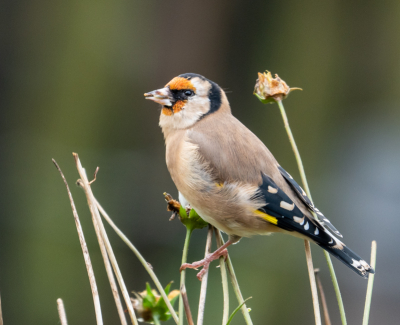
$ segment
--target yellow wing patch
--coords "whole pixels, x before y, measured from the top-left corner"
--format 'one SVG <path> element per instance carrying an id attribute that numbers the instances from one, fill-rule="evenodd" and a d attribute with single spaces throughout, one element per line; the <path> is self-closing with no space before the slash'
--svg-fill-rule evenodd
<path id="1" fill-rule="evenodd" d="M 222 183 L 216 183 L 216 186 L 219 188 L 223 188 L 224 186 L 224 184 Z"/>
<path id="2" fill-rule="evenodd" d="M 277 225 L 278 221 L 277 218 L 274 217 L 258 210 L 254 210 L 254 213 L 258 215 L 265 220 L 275 225 Z"/>

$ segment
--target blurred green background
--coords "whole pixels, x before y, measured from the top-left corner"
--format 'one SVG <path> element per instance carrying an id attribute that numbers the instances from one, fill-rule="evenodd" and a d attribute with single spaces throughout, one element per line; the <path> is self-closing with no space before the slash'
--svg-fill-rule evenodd
<path id="1" fill-rule="evenodd" d="M 180 261 L 185 232 L 178 220 L 171 222 L 161 193 L 165 191 L 178 196 L 165 165 L 163 136 L 158 126 L 159 107 L 143 99 L 143 93 L 160 87 L 179 74 L 189 72 L 199 73 L 216 82 L 227 91 L 234 115 L 264 141 L 284 168 L 299 180 L 296 164 L 276 105 L 262 105 L 252 94 L 258 71 L 269 70 L 280 75 L 290 86 L 303 88 L 304 92 L 294 92 L 284 103 L 302 156 L 315 203 L 343 234 L 345 243 L 368 261 L 372 239 L 378 242 L 377 272 L 372 303 L 370 324 L 396 324 L 400 317 L 399 247 L 400 149 L 400 41 L 400 2 L 395 0 L 379 1 L 157 1 L 133 0 L 25 1 L 3 0 L 0 5 L 0 147 L 1 153 L 0 214 L 0 288 L 5 324 L 59 324 L 55 299 L 63 297 L 70 324 L 95 324 L 95 319 L 89 283 L 65 187 L 50 158 L 56 158 L 69 181 L 83 225 L 99 288 L 105 324 L 118 324 L 118 318 L 98 247 L 83 192 L 73 185 L 78 176 L 71 153 L 77 152 L 90 175 L 100 165 L 100 171 L 93 190 L 104 207 L 152 265 L 164 285 L 173 279 L 178 289 Z M 244 240 L 229 249 L 244 296 L 253 298 L 248 303 L 255 324 L 313 324 L 313 310 L 302 240 L 275 235 Z M 349 324 L 361 324 L 367 282 L 335 260 L 334 264 L 343 296 Z M 141 291 L 150 279 L 134 256 L 115 234 L 107 228 L 129 290 Z M 219 272 L 213 263 L 206 307 L 206 324 L 219 324 L 221 320 L 222 297 Z M 314 264 L 320 269 L 333 323 L 339 325 L 339 312 L 322 250 L 313 245 Z M 194 232 L 188 261 L 199 260 L 204 253 L 206 230 Z M 200 284 L 190 269 L 187 285 L 191 304 L 195 314 Z M 237 325 L 245 323 L 239 313 L 233 323 Z M 231 308 L 238 306 L 231 289 Z"/>

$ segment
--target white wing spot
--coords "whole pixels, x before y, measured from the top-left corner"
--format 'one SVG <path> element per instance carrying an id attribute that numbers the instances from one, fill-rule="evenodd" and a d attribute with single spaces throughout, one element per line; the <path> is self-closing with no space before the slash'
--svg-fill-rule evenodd
<path id="1" fill-rule="evenodd" d="M 308 230 L 309 228 L 309 223 L 307 222 L 304 227 L 305 230 Z"/>
<path id="2" fill-rule="evenodd" d="M 294 203 L 290 204 L 284 201 L 281 201 L 280 203 L 280 207 L 289 211 L 292 211 L 293 210 L 295 206 Z"/>
<path id="3" fill-rule="evenodd" d="M 296 216 L 295 217 L 294 215 L 293 220 L 301 225 L 303 225 L 305 220 L 305 217 L 301 218 L 300 218 Z"/>
<path id="4" fill-rule="evenodd" d="M 333 244 L 333 238 L 331 238 L 331 241 L 327 244 Z"/>
<path id="5" fill-rule="evenodd" d="M 279 190 L 270 186 L 268 186 L 268 192 L 274 194 L 276 194 L 278 191 Z"/>
<path id="6" fill-rule="evenodd" d="M 319 230 L 317 227 L 314 232 L 315 235 L 319 235 Z"/>

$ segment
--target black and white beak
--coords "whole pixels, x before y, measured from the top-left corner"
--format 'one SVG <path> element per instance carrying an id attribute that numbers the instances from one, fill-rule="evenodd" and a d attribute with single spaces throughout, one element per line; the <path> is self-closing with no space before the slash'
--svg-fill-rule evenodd
<path id="1" fill-rule="evenodd" d="M 172 106 L 172 101 L 171 103 L 172 95 L 170 89 L 167 87 L 160 89 L 149 92 L 144 94 L 145 98 L 151 100 L 164 106 Z"/>

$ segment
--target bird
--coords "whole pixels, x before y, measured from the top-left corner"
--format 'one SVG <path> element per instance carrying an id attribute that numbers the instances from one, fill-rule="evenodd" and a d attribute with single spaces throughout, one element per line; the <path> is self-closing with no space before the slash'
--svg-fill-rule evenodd
<path id="1" fill-rule="evenodd" d="M 227 256 L 227 247 L 238 242 L 243 237 L 251 237 L 255 235 L 268 235 L 272 233 L 283 233 L 311 241 L 334 256 L 359 275 L 366 278 L 375 272 L 370 265 L 337 238 L 343 236 L 312 202 L 303 190 L 289 173 L 282 168 L 273 155 L 260 139 L 236 118 L 232 114 L 229 102 L 225 92 L 218 84 L 198 74 L 192 73 L 185 73 L 174 78 L 162 88 L 144 94 L 145 98 L 162 105 L 159 123 L 165 140 L 167 168 L 179 192 L 179 200 L 182 205 L 192 208 L 207 222 L 229 236 L 226 243 L 200 261 L 183 264 L 180 269 L 204 267 L 197 275 L 200 280 L 212 261 L 222 256 Z"/>

